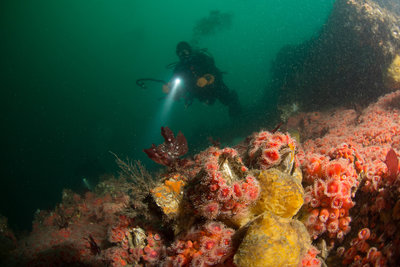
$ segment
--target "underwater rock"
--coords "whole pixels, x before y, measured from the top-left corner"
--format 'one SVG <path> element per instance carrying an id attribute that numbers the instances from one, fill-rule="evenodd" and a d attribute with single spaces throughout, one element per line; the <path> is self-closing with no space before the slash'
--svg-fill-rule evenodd
<path id="1" fill-rule="evenodd" d="M 252 222 L 247 232 L 234 257 L 234 261 L 237 266 L 242 267 L 253 266 L 251 267 L 264 266 L 298 266 L 302 256 L 307 252 L 311 245 L 310 237 L 304 225 L 300 221 L 280 217 L 269 212 L 266 212 Z"/>
<path id="2" fill-rule="evenodd" d="M 13 232 L 9 227 L 8 223 L 8 219 L 0 214 L 0 265 L 2 264 L 3 260 L 5 260 L 10 252 L 11 251 L 16 248 L 17 244 L 17 240 Z"/>
<path id="3" fill-rule="evenodd" d="M 400 5 L 398 1 L 396 0 L 375 0 L 377 3 L 388 10 L 389 10 L 397 14 L 398 15 L 400 15 Z"/>
<path id="4" fill-rule="evenodd" d="M 333 106 L 357 103 L 361 105 L 366 105 L 380 96 L 393 90 L 394 86 L 387 86 L 385 79 L 389 67 L 400 52 L 400 15 L 382 7 L 377 1 L 367 0 L 363 1 L 347 0 L 336 0 L 332 12 L 325 25 L 317 36 L 297 46 L 288 46 L 281 49 L 272 68 L 272 81 L 269 87 L 275 89 L 280 88 L 278 106 L 284 106 L 296 102 L 300 104 L 304 110 L 309 111 L 321 108 L 325 109 Z"/>
<path id="5" fill-rule="evenodd" d="M 280 119 L 284 122 L 285 122 L 291 117 L 299 112 L 300 108 L 299 103 L 294 102 L 292 103 L 286 104 L 278 107 L 278 108 L 280 112 Z"/>
<path id="6" fill-rule="evenodd" d="M 166 179 L 154 188 L 150 190 L 151 194 L 157 205 L 161 208 L 163 212 L 167 217 L 169 219 L 173 219 L 177 217 L 181 204 L 183 197 L 183 189 L 187 182 L 187 178 L 179 173 L 172 173 L 170 177 Z"/>

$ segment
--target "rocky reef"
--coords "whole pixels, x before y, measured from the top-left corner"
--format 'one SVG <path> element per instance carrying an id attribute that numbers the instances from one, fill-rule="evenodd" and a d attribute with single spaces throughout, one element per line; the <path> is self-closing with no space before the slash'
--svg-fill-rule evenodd
<path id="1" fill-rule="evenodd" d="M 306 254 L 310 251 L 318 251 L 312 248 L 310 237 L 304 225 L 293 217 L 303 205 L 302 175 L 296 157 L 297 143 L 286 133 L 262 131 L 255 133 L 238 146 L 221 148 L 212 146 L 193 157 L 182 158 L 187 151 L 187 141 L 181 132 L 176 139 L 169 127 L 162 127 L 164 143 L 145 150 L 149 157 L 158 163 L 165 166 L 162 172 L 153 175 L 156 179 L 144 170 L 143 166 L 116 158 L 121 169 L 120 178 L 110 177 L 96 186 L 95 190 L 82 196 L 65 189 L 63 193 L 63 201 L 52 211 L 38 211 L 33 224 L 33 231 L 27 236 L 20 239 L 8 260 L 8 265 L 45 266 L 196 266 L 264 266 L 269 264 L 295 266 L 307 256 L 319 264 L 318 253 Z M 253 258 L 253 243 L 260 238 L 258 253 L 271 256 L 281 250 L 281 257 Z"/>
<path id="2" fill-rule="evenodd" d="M 360 112 L 342 108 L 324 112 L 301 113 L 289 119 L 282 129 L 299 132 L 303 139 L 301 143 L 286 132 L 265 131 L 256 132 L 234 147 L 212 146 L 193 156 L 184 158 L 188 148 L 185 136 L 180 133 L 176 139 L 168 127 L 162 129 L 165 142 L 146 151 L 148 156 L 164 166 L 159 173 L 150 174 L 138 163 L 116 159 L 121 171 L 118 177 L 109 177 L 97 185 L 93 192 L 79 195 L 69 190 L 63 192 L 62 202 L 52 211 L 37 211 L 31 234 L 16 239 L 2 218 L 1 237 L 10 244 L 1 256 L 3 266 L 325 266 L 364 266 L 393 266 L 400 261 L 400 168 L 398 156 L 400 149 L 400 90 L 386 95 Z"/>
<path id="3" fill-rule="evenodd" d="M 8 243 L 0 258 L 2 266 L 253 266 L 364 266 L 395 266 L 400 260 L 400 168 L 398 156 L 400 149 L 400 90 L 384 96 L 361 111 L 340 108 L 323 112 L 300 113 L 290 118 L 281 128 L 290 132 L 298 131 L 303 139 L 301 143 L 286 132 L 262 130 L 253 134 L 234 147 L 219 147 L 214 145 L 191 157 L 184 158 L 189 146 L 182 132 L 175 136 L 167 126 L 162 128 L 164 143 L 145 150 L 148 156 L 163 166 L 159 173 L 149 173 L 140 163 L 115 159 L 121 170 L 119 177 L 108 177 L 97 185 L 93 191 L 80 195 L 68 190 L 63 191 L 62 202 L 52 211 L 37 211 L 33 225 L 33 231 L 28 235 L 15 237 L 7 225 L 5 217 L 1 221 L 0 237 Z"/>

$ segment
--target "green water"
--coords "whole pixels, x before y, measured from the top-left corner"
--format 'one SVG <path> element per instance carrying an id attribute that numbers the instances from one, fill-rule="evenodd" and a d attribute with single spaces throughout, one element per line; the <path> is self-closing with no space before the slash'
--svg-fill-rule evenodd
<path id="1" fill-rule="evenodd" d="M 104 173 L 117 171 L 110 150 L 123 157 L 142 160 L 151 170 L 157 166 L 148 160 L 142 150 L 162 141 L 159 131 L 161 126 L 166 125 L 176 132 L 180 130 L 187 136 L 191 153 L 205 148 L 207 137 L 221 138 L 221 142 L 230 142 L 233 138 L 249 134 L 257 127 L 266 127 L 275 119 L 259 114 L 249 118 L 249 127 L 242 123 L 239 130 L 230 119 L 226 108 L 218 103 L 213 106 L 206 106 L 197 102 L 186 110 L 182 102 L 174 103 L 171 111 L 160 120 L 163 93 L 159 84 L 149 84 L 147 91 L 135 86 L 135 80 L 142 77 L 151 77 L 168 80 L 172 72 L 164 67 L 175 60 L 175 45 L 182 40 L 193 41 L 193 29 L 199 20 L 208 16 L 213 9 L 230 16 L 231 23 L 209 35 L 197 38 L 199 48 L 207 48 L 214 57 L 218 67 L 226 72 L 225 81 L 230 88 L 236 90 L 245 108 L 250 110 L 257 105 L 270 79 L 269 69 L 279 49 L 288 44 L 299 44 L 317 34 L 326 20 L 333 5 L 333 0 L 299 0 L 271 1 L 265 0 L 149 1 L 37 0 L 33 1 L 5 0 L 0 2 L 0 26 L 1 146 L 1 172 L 0 214 L 9 217 L 11 224 L 21 228 L 29 227 L 35 209 L 50 209 L 60 200 L 62 188 L 68 187 L 83 193 L 82 177 L 87 177 L 92 180 Z M 255 127 L 253 121 L 265 121 Z M 273 108 L 274 104 L 266 102 L 265 106 Z"/>

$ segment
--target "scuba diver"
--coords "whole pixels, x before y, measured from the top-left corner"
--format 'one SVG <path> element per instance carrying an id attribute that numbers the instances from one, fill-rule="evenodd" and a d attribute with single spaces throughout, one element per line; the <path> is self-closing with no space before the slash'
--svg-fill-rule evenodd
<path id="1" fill-rule="evenodd" d="M 189 43 L 182 41 L 177 44 L 176 53 L 179 58 L 179 61 L 176 65 L 173 72 L 172 82 L 163 85 L 163 93 L 170 93 L 175 79 L 180 79 L 181 83 L 179 85 L 175 99 L 184 98 L 186 106 L 190 106 L 195 98 L 202 102 L 211 105 L 218 99 L 221 103 L 229 108 L 229 114 L 231 117 L 235 117 L 239 115 L 241 110 L 241 106 L 236 92 L 228 88 L 223 81 L 222 76 L 223 74 L 215 65 L 214 59 L 210 55 L 206 54 L 204 50 L 194 51 Z"/>

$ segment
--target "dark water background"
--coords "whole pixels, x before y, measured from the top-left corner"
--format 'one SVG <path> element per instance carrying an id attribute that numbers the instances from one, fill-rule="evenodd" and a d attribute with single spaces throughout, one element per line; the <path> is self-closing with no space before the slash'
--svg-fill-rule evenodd
<path id="1" fill-rule="evenodd" d="M 208 48 L 214 57 L 218 67 L 227 73 L 224 80 L 228 86 L 237 91 L 246 111 L 256 107 L 270 78 L 269 69 L 279 49 L 286 45 L 302 43 L 318 33 L 331 11 L 334 0 L 293 0 L 265 1 L 257 0 L 157 1 L 51 0 L 2 0 L 0 4 L 0 124 L 1 178 L 0 185 L 0 211 L 16 229 L 29 229 L 35 209 L 51 209 L 60 199 L 62 189 L 67 187 L 83 193 L 82 177 L 86 177 L 94 183 L 99 175 L 106 173 L 116 173 L 116 165 L 109 151 L 143 161 L 150 170 L 156 167 L 142 151 L 153 143 L 161 143 L 160 127 L 167 124 L 174 131 L 182 131 L 188 139 L 190 152 L 195 153 L 204 148 L 210 135 L 226 143 L 232 142 L 233 138 L 247 135 L 256 130 L 250 120 L 265 122 L 256 127 L 269 126 L 267 112 L 249 118 L 249 127 L 236 128 L 234 122 L 229 119 L 227 110 L 223 105 L 206 106 L 197 102 L 186 110 L 182 102 L 175 103 L 169 113 L 161 115 L 163 103 L 161 88 L 158 84 L 149 84 L 147 91 L 135 86 L 135 80 L 142 77 L 152 77 L 167 80 L 172 72 L 164 67 L 175 60 L 175 44 L 181 40 L 196 41 L 199 48 Z M 198 22 L 209 17 L 214 10 L 224 18 L 220 25 L 203 25 Z M 274 109 L 274 103 L 265 102 L 265 107 Z M 194 29 L 203 31 L 194 35 Z"/>

